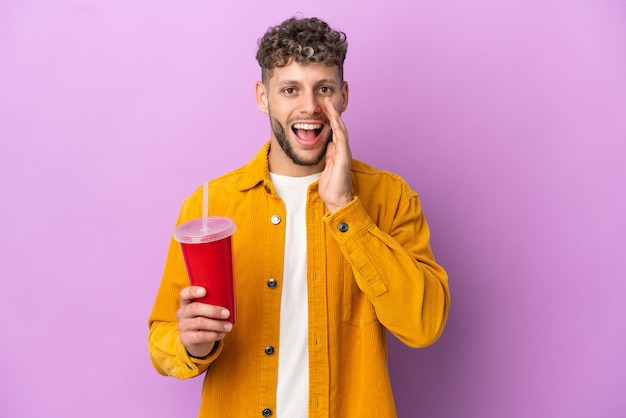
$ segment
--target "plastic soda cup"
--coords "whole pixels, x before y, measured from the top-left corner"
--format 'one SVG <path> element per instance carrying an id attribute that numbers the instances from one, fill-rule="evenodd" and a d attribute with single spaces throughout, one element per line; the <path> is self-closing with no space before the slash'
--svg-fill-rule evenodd
<path id="1" fill-rule="evenodd" d="M 236 229 L 234 221 L 228 218 L 211 216 L 188 221 L 175 228 L 174 239 L 180 243 L 191 285 L 205 287 L 206 295 L 196 301 L 219 306 L 226 308 L 230 311 L 230 316 L 226 320 L 235 324 L 235 295 L 233 277 L 232 235 Z"/>

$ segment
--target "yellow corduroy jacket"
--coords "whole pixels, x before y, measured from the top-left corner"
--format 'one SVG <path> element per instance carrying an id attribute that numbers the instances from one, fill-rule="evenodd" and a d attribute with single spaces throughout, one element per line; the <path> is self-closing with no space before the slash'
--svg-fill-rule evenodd
<path id="1" fill-rule="evenodd" d="M 353 202 L 330 215 L 318 193 L 316 181 L 309 188 L 307 207 L 307 260 L 309 339 L 309 417 L 396 417 L 387 364 L 386 329 L 411 348 L 431 345 L 443 332 L 449 308 L 449 291 L 446 273 L 435 261 L 429 245 L 429 230 L 422 213 L 419 198 L 400 177 L 354 160 L 352 166 Z M 207 359 L 197 359 L 189 356 L 179 339 L 176 316 L 180 289 L 189 285 L 180 245 L 172 239 L 167 256 L 163 277 L 149 321 L 149 353 L 154 366 L 161 374 L 183 379 L 205 373 L 199 417 L 239 418 L 277 416 L 275 411 L 279 344 L 279 321 L 285 228 L 285 209 L 270 180 L 267 157 L 269 143 L 246 165 L 209 183 L 209 215 L 231 217 L 238 227 L 233 237 L 234 271 L 236 285 L 237 323 Z M 202 216 L 202 187 L 184 201 L 177 224 Z"/>

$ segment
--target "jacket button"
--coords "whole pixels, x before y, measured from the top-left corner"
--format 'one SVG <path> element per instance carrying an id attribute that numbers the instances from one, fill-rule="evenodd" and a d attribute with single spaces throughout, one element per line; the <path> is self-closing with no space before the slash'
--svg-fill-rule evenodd
<path id="1" fill-rule="evenodd" d="M 262 410 L 262 413 L 263 417 L 268 417 L 272 416 L 272 410 L 268 408 L 266 408 Z"/>
<path id="2" fill-rule="evenodd" d="M 338 227 L 339 231 L 343 232 L 347 232 L 349 228 L 348 224 L 344 222 L 341 222 Z"/>
<path id="3" fill-rule="evenodd" d="M 273 346 L 266 346 L 264 350 L 266 355 L 270 356 L 274 354 L 275 350 Z"/>
<path id="4" fill-rule="evenodd" d="M 274 278 L 270 278 L 267 282 L 267 286 L 270 288 L 275 288 L 277 286 L 277 282 Z"/>
<path id="5" fill-rule="evenodd" d="M 279 224 L 281 221 L 281 217 L 278 215 L 273 215 L 271 218 L 271 223 L 275 225 Z"/>

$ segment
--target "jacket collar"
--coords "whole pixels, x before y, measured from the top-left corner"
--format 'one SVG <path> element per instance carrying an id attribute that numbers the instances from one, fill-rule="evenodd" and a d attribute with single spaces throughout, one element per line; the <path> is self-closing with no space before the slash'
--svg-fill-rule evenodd
<path id="1" fill-rule="evenodd" d="M 271 141 L 267 141 L 247 165 L 243 166 L 243 173 L 240 179 L 238 188 L 241 192 L 249 190 L 261 185 L 265 187 L 268 192 L 274 193 L 274 188 L 271 182 L 269 166 L 269 159 L 268 159 Z M 316 180 L 313 187 L 317 187 L 318 182 Z"/>
<path id="2" fill-rule="evenodd" d="M 239 186 L 239 190 L 242 191 L 250 190 L 260 184 L 270 185 L 269 164 L 268 158 L 270 147 L 270 141 L 267 141 L 264 145 L 247 165 L 243 167 L 243 174 L 240 180 Z"/>

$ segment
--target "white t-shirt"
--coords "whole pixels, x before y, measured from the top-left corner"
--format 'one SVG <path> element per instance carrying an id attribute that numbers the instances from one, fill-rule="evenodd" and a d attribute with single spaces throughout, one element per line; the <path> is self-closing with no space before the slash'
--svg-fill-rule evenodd
<path id="1" fill-rule="evenodd" d="M 276 413 L 278 417 L 289 418 L 303 418 L 308 416 L 309 376 L 308 325 L 307 260 L 306 209 L 308 186 L 319 178 L 320 174 L 303 177 L 288 177 L 271 173 L 271 179 L 286 208 L 286 231 L 280 315 L 280 336 L 278 354 L 278 373 Z"/>

